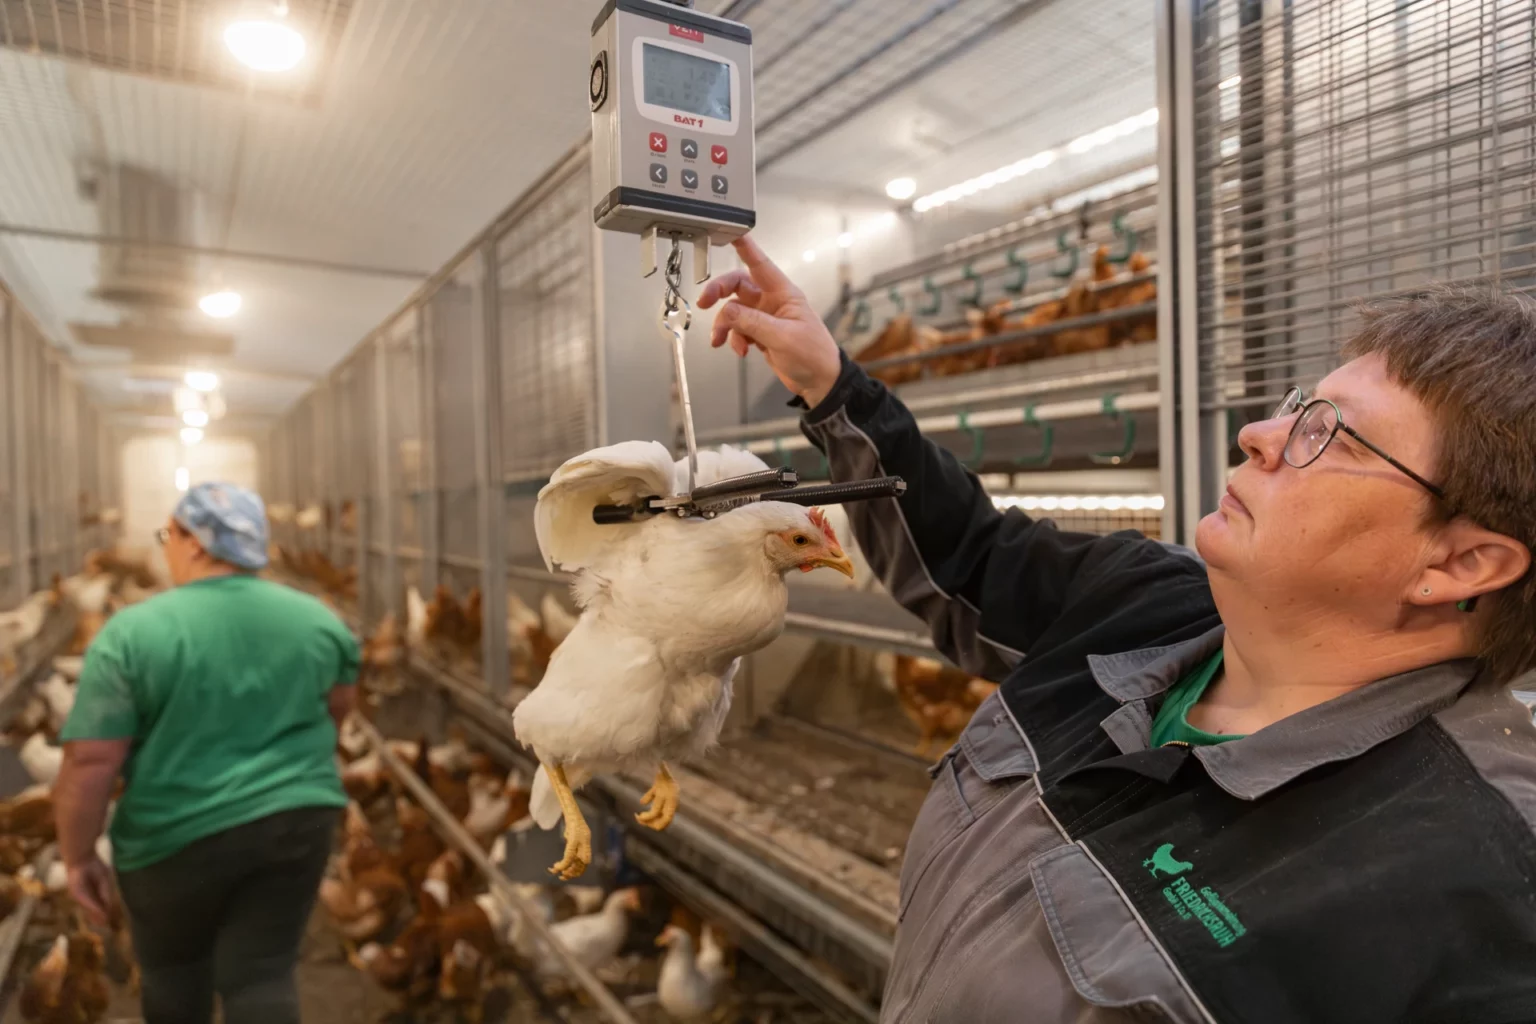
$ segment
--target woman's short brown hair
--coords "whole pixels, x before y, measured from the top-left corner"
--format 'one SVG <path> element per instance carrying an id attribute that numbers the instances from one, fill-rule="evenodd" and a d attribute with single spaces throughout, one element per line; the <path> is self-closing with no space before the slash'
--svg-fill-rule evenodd
<path id="1" fill-rule="evenodd" d="M 1436 287 L 1421 293 L 1367 302 L 1361 308 L 1365 326 L 1343 348 L 1347 359 L 1380 352 L 1386 359 L 1390 375 L 1418 396 L 1434 416 L 1440 437 L 1439 469 L 1430 475 L 1444 490 L 1446 509 L 1536 550 L 1536 303 L 1522 296 L 1489 289 Z M 1536 572 L 1529 571 L 1516 584 L 1482 599 L 1478 612 L 1478 654 L 1494 677 L 1504 683 L 1536 667 Z"/>

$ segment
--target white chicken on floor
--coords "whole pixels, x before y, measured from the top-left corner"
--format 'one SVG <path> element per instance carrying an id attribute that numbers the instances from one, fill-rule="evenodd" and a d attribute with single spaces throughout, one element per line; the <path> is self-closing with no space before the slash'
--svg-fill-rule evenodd
<path id="1" fill-rule="evenodd" d="M 14 651 L 40 634 L 49 612 L 57 605 L 58 596 L 53 590 L 44 590 L 30 595 L 14 610 L 0 614 L 0 654 L 13 655 Z"/>
<path id="2" fill-rule="evenodd" d="M 76 687 L 68 681 L 62 673 L 55 672 L 38 686 L 37 693 L 48 706 L 52 724 L 55 730 L 61 730 L 74 705 L 76 693 Z"/>
<path id="3" fill-rule="evenodd" d="M 63 593 L 81 613 L 100 615 L 106 613 L 108 600 L 111 596 L 115 579 L 109 574 L 104 573 L 96 576 L 79 575 L 63 579 L 59 587 Z"/>
<path id="4" fill-rule="evenodd" d="M 58 656 L 53 659 L 53 667 L 56 672 L 62 675 L 70 682 L 78 682 L 79 678 L 82 673 L 85 660 L 83 656 Z"/>
<path id="5" fill-rule="evenodd" d="M 565 818 L 565 852 L 551 872 L 567 880 L 581 875 L 591 860 L 590 832 L 572 792 L 596 774 L 615 770 L 655 774 L 637 821 L 658 831 L 670 824 L 678 805 L 678 788 L 666 764 L 700 755 L 715 743 L 729 708 L 732 679 L 741 657 L 763 647 L 781 634 L 789 598 L 783 575 L 824 566 L 851 574 L 852 566 L 820 511 L 777 501 L 752 503 L 710 519 L 656 515 L 620 525 L 595 525 L 591 514 L 598 504 L 636 504 L 649 495 L 671 495 L 686 486 L 686 468 L 656 442 L 627 442 L 586 453 L 563 464 L 539 494 L 534 527 L 547 564 L 577 571 L 573 594 L 582 611 L 566 642 L 556 648 L 542 682 L 514 711 L 515 734 L 540 760 L 531 798 L 531 816 L 545 829 Z M 698 485 L 766 469 L 765 463 L 742 450 L 700 452 Z"/>
<path id="6" fill-rule="evenodd" d="M 710 1016 L 718 1006 L 725 987 L 727 976 L 722 950 L 708 925 L 703 928 L 697 956 L 692 936 L 684 928 L 668 925 L 657 940 L 657 944 L 668 948 L 659 973 L 657 993 L 659 1003 L 669 1016 L 680 1021 L 700 1020 Z"/>
<path id="7" fill-rule="evenodd" d="M 638 889 L 615 890 L 607 897 L 601 910 L 593 914 L 572 917 L 550 926 L 551 935 L 579 962 L 590 970 L 597 970 L 617 957 L 628 935 L 629 915 L 641 909 Z M 538 974 L 547 978 L 563 976 L 565 972 L 560 960 L 549 951 L 540 949 L 536 963 Z"/>
<path id="8" fill-rule="evenodd" d="M 28 738 L 19 751 L 19 759 L 30 777 L 35 783 L 52 786 L 62 768 L 63 748 L 51 745 L 44 733 L 38 732 Z"/>
<path id="9" fill-rule="evenodd" d="M 424 648 L 426 640 L 425 632 L 427 621 L 427 603 L 419 590 L 414 586 L 409 586 L 406 593 L 407 614 L 406 619 L 406 643 L 409 649 L 418 651 Z"/>

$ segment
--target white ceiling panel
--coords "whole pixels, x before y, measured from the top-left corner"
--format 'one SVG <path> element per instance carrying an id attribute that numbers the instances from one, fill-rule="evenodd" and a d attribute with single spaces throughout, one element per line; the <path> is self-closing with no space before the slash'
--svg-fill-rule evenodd
<path id="1" fill-rule="evenodd" d="M 0 223 L 90 234 L 101 229 L 95 204 L 80 195 L 77 170 L 88 165 L 129 164 L 197 194 L 196 245 L 427 273 L 438 267 L 587 132 L 588 120 L 583 94 L 591 11 L 588 4 L 358 0 L 313 105 L 119 72 L 64 59 L 0 49 Z M 339 273 L 205 257 L 198 268 L 210 286 L 217 280 L 242 292 L 246 304 L 237 319 L 209 325 L 235 333 L 238 366 L 295 373 L 322 373 L 388 315 L 417 283 L 408 277 Z M 116 311 L 89 298 L 100 254 L 95 246 L 0 233 L 0 273 L 61 341 L 70 321 L 114 323 Z M 248 398 L 275 413 L 288 398 L 253 393 Z"/>

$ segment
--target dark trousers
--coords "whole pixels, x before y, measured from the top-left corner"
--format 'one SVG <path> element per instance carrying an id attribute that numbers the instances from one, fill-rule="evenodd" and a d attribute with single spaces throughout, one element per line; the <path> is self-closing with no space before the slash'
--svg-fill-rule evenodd
<path id="1" fill-rule="evenodd" d="M 143 869 L 119 873 L 118 879 L 142 976 L 142 1006 L 146 1024 L 210 1024 L 215 993 L 220 996 L 225 1024 L 298 1024 L 300 1018 L 294 974 L 300 945 L 326 865 L 340 812 L 333 808 L 312 807 L 281 812 L 204 838 Z"/>

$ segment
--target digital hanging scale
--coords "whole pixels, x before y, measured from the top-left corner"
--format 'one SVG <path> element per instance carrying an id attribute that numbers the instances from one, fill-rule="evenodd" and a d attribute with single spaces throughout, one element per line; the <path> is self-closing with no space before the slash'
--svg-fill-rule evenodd
<path id="1" fill-rule="evenodd" d="M 747 233 L 755 224 L 755 169 L 751 30 L 748 26 L 692 10 L 690 4 L 651 0 L 607 0 L 593 24 L 589 93 L 593 121 L 592 179 L 595 223 L 602 229 L 644 235 L 643 260 L 647 277 L 657 268 L 662 240 L 693 242 L 695 280 L 708 279 L 708 246 L 725 244 Z"/>
<path id="2" fill-rule="evenodd" d="M 671 348 L 688 465 L 687 488 L 682 494 L 647 496 L 631 506 L 597 506 L 592 515 L 596 523 L 618 524 L 657 514 L 711 518 L 735 507 L 760 500 L 820 504 L 900 496 L 906 487 L 897 477 L 800 488 L 796 473 L 785 466 L 696 487 L 697 449 L 684 356 L 692 309 L 682 292 L 682 242 L 693 243 L 695 281 L 702 283 L 710 277 L 709 249 L 747 234 L 756 223 L 751 29 L 742 24 L 692 10 L 692 0 L 607 0 L 593 24 L 589 92 L 592 115 L 592 181 L 595 223 L 602 229 L 642 235 L 642 275 L 649 277 L 665 264 L 660 327 Z"/>

